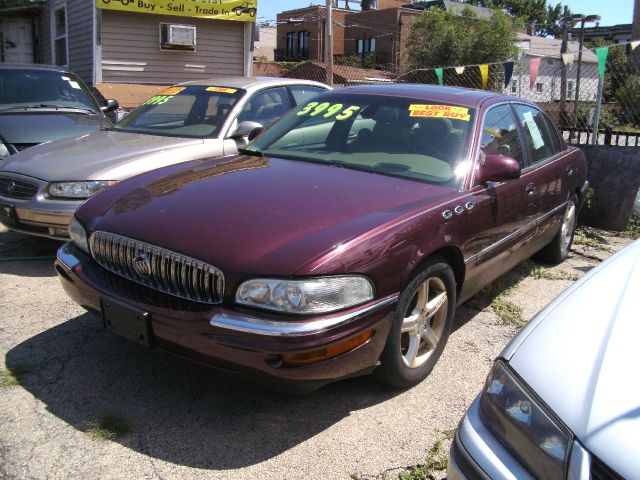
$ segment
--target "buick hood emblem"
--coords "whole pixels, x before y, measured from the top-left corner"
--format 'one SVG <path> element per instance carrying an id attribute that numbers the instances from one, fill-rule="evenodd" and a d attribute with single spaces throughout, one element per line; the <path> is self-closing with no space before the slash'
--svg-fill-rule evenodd
<path id="1" fill-rule="evenodd" d="M 133 259 L 133 268 L 137 275 L 145 279 L 151 276 L 151 263 L 149 257 L 146 253 L 142 252 L 138 252 Z"/>

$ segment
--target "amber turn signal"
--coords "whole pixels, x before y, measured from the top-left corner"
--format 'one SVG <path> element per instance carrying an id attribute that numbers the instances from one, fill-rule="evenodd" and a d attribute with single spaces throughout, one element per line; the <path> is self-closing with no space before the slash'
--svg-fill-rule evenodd
<path id="1" fill-rule="evenodd" d="M 345 353 L 349 352 L 366 343 L 372 338 L 374 334 L 373 330 L 369 330 L 347 340 L 321 349 L 307 352 L 282 355 L 283 363 L 288 366 L 302 366 L 317 363 L 331 359 Z"/>

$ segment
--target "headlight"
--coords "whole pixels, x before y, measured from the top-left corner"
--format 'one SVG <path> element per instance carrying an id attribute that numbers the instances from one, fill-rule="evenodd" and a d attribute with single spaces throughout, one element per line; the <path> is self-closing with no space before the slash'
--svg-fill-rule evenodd
<path id="1" fill-rule="evenodd" d="M 74 216 L 71 220 L 69 226 L 69 231 L 70 237 L 76 246 L 88 254 L 89 252 L 88 240 L 86 231 L 82 224 Z"/>
<path id="2" fill-rule="evenodd" d="M 8 149 L 4 144 L 0 142 L 0 159 L 7 157 L 11 154 L 10 153 Z"/>
<path id="3" fill-rule="evenodd" d="M 50 195 L 53 197 L 76 199 L 86 199 L 103 189 L 108 187 L 116 183 L 115 181 L 80 181 L 76 182 L 65 182 L 51 183 L 48 190 Z"/>
<path id="4" fill-rule="evenodd" d="M 236 295 L 236 302 L 240 304 L 288 313 L 299 314 L 314 314 L 325 313 L 343 309 L 370 301 L 374 296 L 373 286 L 367 278 L 360 276 L 339 276 L 300 280 L 270 279 L 256 279 L 245 282 L 238 289 Z"/>
<path id="5" fill-rule="evenodd" d="M 513 453 L 536 478 L 552 479 L 563 479 L 572 440 L 572 435 L 554 419 L 552 415 L 542 403 L 535 398 L 522 381 L 518 379 L 504 363 L 497 361 L 490 372 L 480 399 L 480 410 L 483 421 L 504 446 Z"/>

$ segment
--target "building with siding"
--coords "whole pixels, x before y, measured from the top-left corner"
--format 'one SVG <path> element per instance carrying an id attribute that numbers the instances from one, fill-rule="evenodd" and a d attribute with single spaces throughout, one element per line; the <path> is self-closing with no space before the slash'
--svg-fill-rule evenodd
<path id="1" fill-rule="evenodd" d="M 222 0 L 233 7 L 231 11 L 224 11 L 226 19 L 195 18 L 189 15 L 189 9 L 193 8 L 191 0 L 175 0 L 167 4 L 166 0 L 147 0 L 143 2 L 121 2 L 105 0 L 0 0 L 0 62 L 13 63 L 36 63 L 64 65 L 77 74 L 89 85 L 112 84 L 138 84 L 163 85 L 218 76 L 243 76 L 251 74 L 252 58 L 251 48 L 253 27 L 256 14 L 255 3 L 237 0 Z M 254 6 L 252 14 L 234 13 L 235 4 L 246 7 Z M 167 8 L 182 7 L 181 13 L 160 15 L 155 13 Z M 155 6 L 153 13 L 139 13 L 138 3 Z"/>

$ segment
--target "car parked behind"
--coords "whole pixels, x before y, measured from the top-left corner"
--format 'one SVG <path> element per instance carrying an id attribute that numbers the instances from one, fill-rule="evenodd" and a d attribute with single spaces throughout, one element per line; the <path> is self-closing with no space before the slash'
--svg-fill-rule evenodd
<path id="1" fill-rule="evenodd" d="M 77 211 L 70 228 L 72 242 L 60 248 L 56 265 L 64 288 L 76 302 L 103 317 L 105 325 L 128 338 L 231 371 L 300 388 L 315 388 L 331 381 L 371 372 L 388 384 L 405 389 L 426 378 L 443 351 L 452 326 L 456 306 L 492 280 L 537 252 L 558 263 L 568 256 L 577 216 L 588 186 L 584 153 L 566 145 L 541 109 L 524 100 L 483 91 L 418 85 L 355 86 L 325 93 L 286 115 L 237 155 L 170 166 L 124 181 L 88 200 Z"/>
<path id="2" fill-rule="evenodd" d="M 114 100 L 107 100 L 104 106 L 100 106 L 91 92 L 78 76 L 61 67 L 42 65 L 18 65 L 0 64 L 0 161 L 29 147 L 67 137 L 74 137 L 113 125 L 105 115 L 116 110 L 119 104 Z"/>
<path id="3" fill-rule="evenodd" d="M 326 85 L 311 81 L 275 78 L 230 78 L 226 77 L 176 85 L 149 99 L 119 122 L 115 127 L 43 145 L 21 153 L 0 164 L 0 222 L 12 230 L 58 239 L 68 239 L 68 224 L 76 208 L 86 199 L 100 190 L 128 177 L 163 166 L 204 157 L 234 154 L 247 143 L 247 137 L 252 130 L 258 131 L 274 122 L 293 107 L 330 88 Z"/>
<path id="4" fill-rule="evenodd" d="M 500 354 L 488 376 L 482 393 L 476 398 L 459 425 L 451 450 L 448 471 L 448 480 L 485 478 L 489 479 L 627 479 L 638 478 L 640 470 L 640 386 L 635 379 L 640 358 L 637 342 L 640 335 L 638 316 L 640 309 L 640 241 L 636 241 L 592 270 L 534 317 Z"/>

